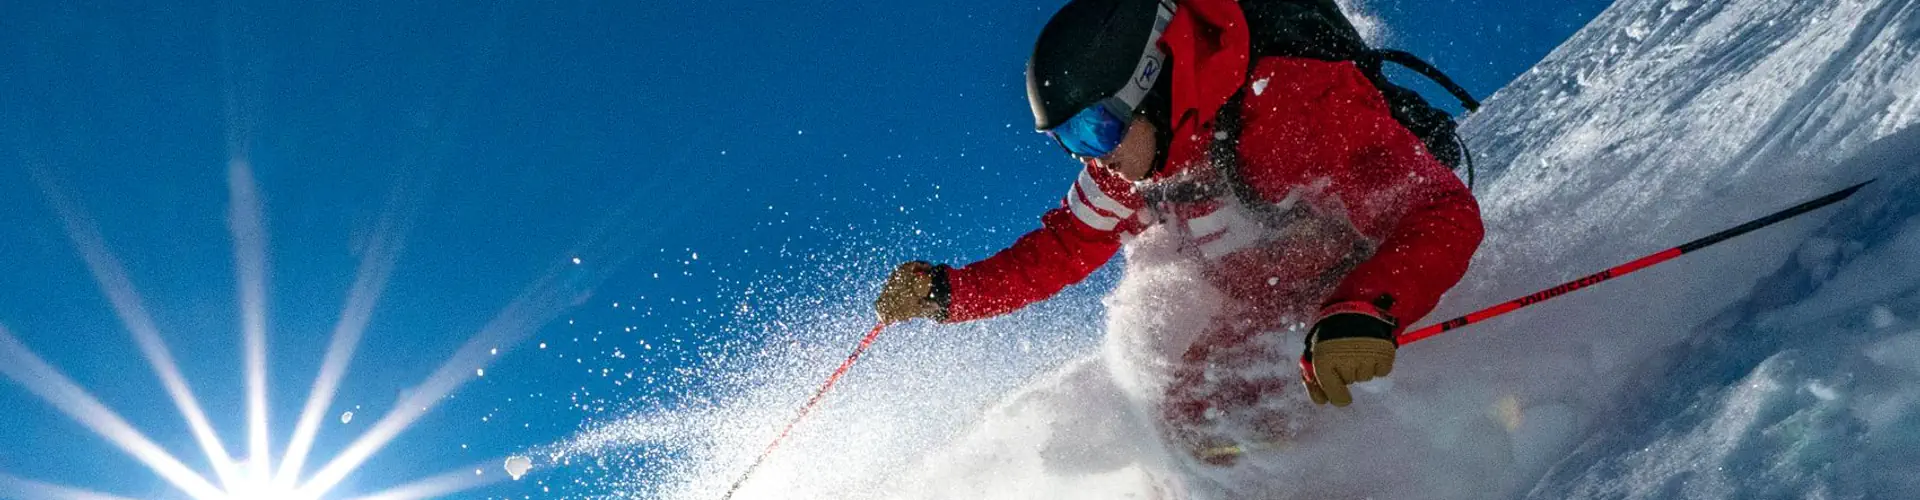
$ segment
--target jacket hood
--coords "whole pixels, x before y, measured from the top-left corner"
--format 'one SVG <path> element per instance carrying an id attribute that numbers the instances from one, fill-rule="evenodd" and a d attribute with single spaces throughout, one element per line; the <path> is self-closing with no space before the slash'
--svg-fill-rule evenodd
<path id="1" fill-rule="evenodd" d="M 1178 148 L 1192 146 L 1192 141 L 1185 140 L 1210 124 L 1218 110 L 1244 85 L 1250 61 L 1250 35 L 1244 13 L 1234 0 L 1179 0 L 1177 12 L 1160 41 L 1172 59 L 1171 120 L 1175 133 L 1166 173 L 1178 172 L 1185 157 Z"/>

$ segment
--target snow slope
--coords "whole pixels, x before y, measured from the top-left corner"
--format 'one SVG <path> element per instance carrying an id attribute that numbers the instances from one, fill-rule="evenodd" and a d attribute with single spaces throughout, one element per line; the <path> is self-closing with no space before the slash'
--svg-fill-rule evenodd
<path id="1" fill-rule="evenodd" d="M 1309 411 L 1315 433 L 1284 449 L 1262 452 L 1232 469 L 1196 471 L 1170 458 L 1139 421 L 1130 353 L 1188 322 L 1208 301 L 1151 293 L 1191 273 L 1145 249 L 1131 249 L 1125 275 L 1102 307 L 1072 300 L 1050 305 L 1069 319 L 1041 325 L 1034 315 L 943 330 L 911 330 L 868 359 L 736 498 L 1156 498 L 1177 490 L 1225 498 L 1920 498 L 1919 463 L 1920 292 L 1920 128 L 1920 0 L 1622 0 L 1530 72 L 1493 97 L 1466 128 L 1482 167 L 1479 187 L 1490 234 L 1468 277 L 1434 316 L 1449 316 L 1526 293 L 1689 240 L 1865 179 L 1881 180 L 1847 202 L 1614 282 L 1405 349 L 1390 381 L 1366 385 L 1353 408 Z M 844 347 L 798 343 L 739 384 L 742 395 L 732 404 L 654 412 L 598 426 L 547 451 L 562 464 L 621 462 L 643 453 L 656 469 L 620 474 L 605 482 L 605 494 L 716 498 L 756 454 Z M 863 327 L 825 324 L 805 339 Z M 1105 328 L 1072 320 L 1104 313 Z"/>
<path id="2" fill-rule="evenodd" d="M 1726 308 L 1664 355 L 1677 361 L 1643 379 L 1646 392 L 1626 402 L 1622 417 L 1605 423 L 1536 485 L 1529 498 L 1920 498 L 1920 478 L 1911 473 L 1920 462 L 1920 321 L 1920 184 L 1920 127 L 1912 127 L 1877 142 L 1833 172 L 1880 177 L 1877 188 L 1842 208 L 1794 249 L 1787 263 L 1760 281 L 1738 303 Z"/>

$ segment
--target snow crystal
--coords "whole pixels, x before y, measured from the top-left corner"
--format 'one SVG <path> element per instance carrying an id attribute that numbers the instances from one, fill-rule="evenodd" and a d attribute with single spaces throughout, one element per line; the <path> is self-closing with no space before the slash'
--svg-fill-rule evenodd
<path id="1" fill-rule="evenodd" d="M 354 412 L 350 411 L 345 411 L 340 417 L 340 422 L 343 424 L 347 424 L 351 422 L 354 416 Z"/>
<path id="2" fill-rule="evenodd" d="M 524 456 L 511 456 L 505 460 L 503 466 L 508 475 L 515 481 L 520 480 L 533 466 L 531 459 Z"/>
<path id="3" fill-rule="evenodd" d="M 1252 83 L 1252 90 L 1256 96 L 1265 94 L 1263 93 L 1268 87 L 1270 79 L 1268 78 L 1261 78 Z"/>

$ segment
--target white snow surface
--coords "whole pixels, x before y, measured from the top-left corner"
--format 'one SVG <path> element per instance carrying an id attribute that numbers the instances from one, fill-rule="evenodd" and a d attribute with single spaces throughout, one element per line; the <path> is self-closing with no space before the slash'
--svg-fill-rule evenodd
<path id="1" fill-rule="evenodd" d="M 1694 239 L 1869 178 L 1877 181 L 1846 202 L 1605 284 L 1406 348 L 1390 380 L 1363 385 L 1351 408 L 1299 410 L 1310 431 L 1286 448 L 1257 452 L 1230 469 L 1197 469 L 1169 454 L 1143 421 L 1139 394 L 1153 388 L 1152 353 L 1219 302 L 1199 287 L 1190 270 L 1137 244 L 1112 291 L 1084 289 L 1010 318 L 955 326 L 913 326 L 890 332 L 733 498 L 1411 498 L 1920 498 L 1920 380 L 1920 142 L 1920 0 L 1621 0 L 1527 74 L 1493 97 L 1465 129 L 1480 164 L 1479 193 L 1489 234 L 1466 279 L 1423 324 L 1497 303 Z M 604 497 L 720 498 L 864 331 L 858 303 L 819 308 L 788 342 L 748 357 L 754 369 L 727 383 L 728 399 L 650 411 L 595 425 L 537 457 L 564 466 L 602 466 L 609 477 L 596 486 Z"/>

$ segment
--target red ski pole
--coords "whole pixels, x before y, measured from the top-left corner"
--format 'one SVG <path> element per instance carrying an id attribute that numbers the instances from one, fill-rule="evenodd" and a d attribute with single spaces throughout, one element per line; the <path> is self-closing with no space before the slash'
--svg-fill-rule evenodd
<path id="1" fill-rule="evenodd" d="M 1443 333 L 1508 313 L 1659 264 L 1683 255 L 1846 199 L 1873 180 L 1864 182 L 1721 232 L 1578 279 L 1560 285 L 1431 326 L 1403 333 L 1397 338 L 1400 345 L 1417 342 Z M 856 348 L 830 376 L 818 391 L 802 406 L 797 414 L 729 489 L 723 499 L 730 499 L 764 461 L 808 414 L 879 336 L 887 324 L 879 323 L 865 336 Z"/>
<path id="2" fill-rule="evenodd" d="M 1575 280 L 1457 318 L 1423 328 L 1402 333 L 1398 337 L 1398 343 L 1403 346 L 1542 302 L 1662 263 L 1677 257 L 1846 199 L 1860 189 L 1874 181 L 1870 180 L 1825 196 L 1749 222 L 1736 227 Z M 1245 453 L 1250 450 L 1248 445 L 1231 445 L 1200 450 L 1201 455 L 1209 459 Z M 1255 449 L 1266 449 L 1284 445 L 1270 443 L 1260 443 L 1250 446 Z"/>
<path id="3" fill-rule="evenodd" d="M 795 416 L 728 490 L 723 499 L 730 499 L 751 476 L 756 469 L 773 453 L 788 434 L 809 414 L 812 409 L 875 341 L 887 325 L 886 323 L 877 323 L 866 335 L 856 348 L 830 376 L 825 382 L 799 410 Z"/>
<path id="4" fill-rule="evenodd" d="M 1739 226 L 1575 280 L 1450 320 L 1423 328 L 1402 333 L 1397 339 L 1400 345 L 1417 342 L 1462 327 L 1473 324 L 1542 302 L 1662 263 L 1677 257 L 1843 200 L 1874 181 L 1870 180 L 1749 222 Z"/>

